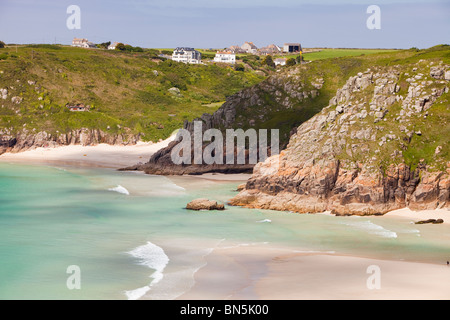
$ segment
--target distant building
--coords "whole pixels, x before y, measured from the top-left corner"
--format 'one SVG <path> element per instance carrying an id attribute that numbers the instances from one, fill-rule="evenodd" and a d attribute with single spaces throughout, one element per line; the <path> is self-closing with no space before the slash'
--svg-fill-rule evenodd
<path id="1" fill-rule="evenodd" d="M 272 44 L 266 47 L 261 48 L 258 50 L 258 54 L 263 55 L 274 55 L 282 53 L 282 49 L 278 46 L 274 44 Z"/>
<path id="2" fill-rule="evenodd" d="M 255 54 L 257 53 L 258 48 L 252 43 L 254 42 L 245 42 L 241 47 L 241 49 L 245 51 L 246 53 Z"/>
<path id="3" fill-rule="evenodd" d="M 113 43 L 108 46 L 108 50 L 115 50 L 117 45 L 118 45 L 118 42 L 115 42 Z"/>
<path id="4" fill-rule="evenodd" d="M 181 47 L 177 47 L 174 51 L 172 55 L 172 60 L 177 62 L 181 62 L 191 64 L 200 64 L 201 62 L 201 53 L 193 48 Z"/>
<path id="5" fill-rule="evenodd" d="M 77 47 L 82 47 L 83 45 L 88 43 L 88 40 L 83 38 L 74 38 L 72 42 L 72 46 Z"/>
<path id="6" fill-rule="evenodd" d="M 281 66 L 285 66 L 287 61 L 287 59 L 285 58 L 276 58 L 278 59 L 274 59 L 274 62 L 276 66 L 280 65 Z"/>
<path id="7" fill-rule="evenodd" d="M 85 105 L 81 103 L 79 104 L 73 105 L 67 104 L 66 107 L 72 112 L 82 112 L 89 111 L 91 107 L 90 105 L 85 106 Z"/>
<path id="8" fill-rule="evenodd" d="M 72 46 L 76 47 L 87 48 L 96 48 L 96 45 L 93 43 L 84 38 L 74 38 L 72 42 Z"/>
<path id="9" fill-rule="evenodd" d="M 283 49 L 284 52 L 287 53 L 297 53 L 301 51 L 302 51 L 302 47 L 301 47 L 300 43 L 285 43 Z"/>
<path id="10" fill-rule="evenodd" d="M 238 54 L 246 53 L 246 51 L 241 48 L 241 47 L 237 45 L 232 45 L 234 46 L 230 46 L 227 50 L 231 52 L 231 53 Z"/>
<path id="11" fill-rule="evenodd" d="M 218 51 L 215 56 L 214 61 L 214 62 L 223 63 L 235 64 L 236 62 L 236 55 L 233 53 L 229 51 Z"/>

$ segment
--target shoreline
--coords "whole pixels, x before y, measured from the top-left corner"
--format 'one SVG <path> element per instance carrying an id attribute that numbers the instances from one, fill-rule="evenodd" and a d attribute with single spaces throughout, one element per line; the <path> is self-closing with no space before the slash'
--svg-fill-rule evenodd
<path id="1" fill-rule="evenodd" d="M 134 165 L 140 162 L 142 163 L 147 162 L 154 153 L 161 149 L 166 147 L 170 142 L 174 140 L 175 136 L 172 136 L 162 142 L 154 143 L 150 143 L 141 142 L 135 145 L 124 146 L 122 145 L 116 145 L 100 144 L 93 146 L 71 145 L 52 148 L 38 148 L 17 153 L 5 153 L 0 156 L 0 162 L 30 164 L 53 164 L 90 167 L 118 169 Z"/>
<path id="2" fill-rule="evenodd" d="M 400 218 L 412 220 L 415 222 L 431 219 L 443 219 L 445 224 L 450 224 L 450 209 L 444 209 L 426 210 L 414 211 L 408 208 L 404 208 L 397 210 L 391 211 L 384 215 L 384 217 L 391 218 Z"/>
<path id="3" fill-rule="evenodd" d="M 175 135 L 161 142 L 155 143 L 147 143 L 141 142 L 135 145 L 130 146 L 101 144 L 93 146 L 70 145 L 53 148 L 38 148 L 17 153 L 5 153 L 0 156 L 0 163 L 40 164 L 63 165 L 78 167 L 107 168 L 112 169 L 118 169 L 134 165 L 140 162 L 148 161 L 152 155 L 161 149 L 167 147 L 169 143 L 175 139 Z M 171 180 L 189 186 L 192 181 L 198 182 L 202 180 L 210 182 L 238 182 L 242 183 L 248 180 L 253 174 L 237 174 L 207 173 L 202 175 L 165 176 Z M 443 219 L 445 224 L 450 224 L 450 209 L 442 209 L 414 211 L 408 208 L 404 208 L 388 212 L 382 217 L 398 217 L 418 221 L 432 219 Z M 318 213 L 319 214 L 333 215 L 329 211 Z"/>
<path id="4" fill-rule="evenodd" d="M 450 288 L 447 284 L 450 279 L 450 266 L 427 263 L 386 260 L 336 254 L 324 252 L 299 252 L 290 248 L 283 248 L 260 244 L 251 244 L 246 246 L 237 246 L 216 248 L 205 258 L 206 264 L 194 274 L 195 283 L 192 288 L 176 299 L 183 300 L 216 300 L 330 300 L 338 299 L 347 300 L 385 300 L 446 299 L 450 298 Z M 378 284 L 372 281 L 370 267 L 378 268 L 380 276 L 379 289 L 372 287 Z"/>

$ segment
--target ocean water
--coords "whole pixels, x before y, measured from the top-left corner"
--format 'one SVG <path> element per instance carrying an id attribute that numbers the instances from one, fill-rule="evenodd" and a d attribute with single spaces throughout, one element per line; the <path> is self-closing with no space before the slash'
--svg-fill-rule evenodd
<path id="1" fill-rule="evenodd" d="M 107 169 L 91 169 L 60 166 L 36 166 L 0 163 L 0 299 L 138 299 L 144 297 L 152 299 L 173 299 L 183 294 L 194 284 L 193 274 L 205 265 L 205 258 L 216 246 L 263 244 L 287 247 L 295 251 L 332 252 L 336 254 L 353 254 L 366 257 L 435 263 L 443 264 L 450 259 L 450 227 L 446 225 L 414 225 L 410 220 L 381 217 L 336 217 L 324 215 L 299 215 L 294 213 L 229 207 L 223 212 L 191 212 L 183 208 L 192 199 L 203 197 L 224 201 L 232 197 L 239 182 L 217 182 L 196 178 L 150 176 L 132 172 L 119 172 Z M 67 271 L 70 266 L 78 266 L 80 290 L 69 290 L 74 274 Z"/>

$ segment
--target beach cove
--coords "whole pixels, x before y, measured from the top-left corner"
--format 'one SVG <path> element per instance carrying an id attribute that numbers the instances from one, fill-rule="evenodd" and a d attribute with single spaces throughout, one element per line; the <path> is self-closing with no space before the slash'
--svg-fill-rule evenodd
<path id="1" fill-rule="evenodd" d="M 327 214 L 306 215 L 226 206 L 224 212 L 191 212 L 183 209 L 190 200 L 207 197 L 224 203 L 236 194 L 236 187 L 247 179 L 248 175 L 216 175 L 169 177 L 145 175 L 138 172 L 117 172 L 117 168 L 129 163 L 117 161 L 122 152 L 114 151 L 117 157 L 105 155 L 100 147 L 73 147 L 70 157 L 84 162 L 74 163 L 63 157 L 44 157 L 38 162 L 35 154 L 46 152 L 59 153 L 58 149 L 28 151 L 33 154 L 3 155 L 0 159 L 0 228 L 2 264 L 0 268 L 0 297 L 4 299 L 244 299 L 449 299 L 450 268 L 445 263 L 450 259 L 449 212 L 445 210 L 415 212 L 405 209 L 379 217 L 337 217 Z M 81 271 L 81 290 L 67 289 L 67 266 L 78 265 Z M 369 289 L 369 266 L 378 266 L 381 273 L 381 289 Z M 442 225 L 414 225 L 415 221 L 440 217 L 446 222 Z M 128 161 L 147 157 L 152 150 L 145 153 L 137 152 Z"/>

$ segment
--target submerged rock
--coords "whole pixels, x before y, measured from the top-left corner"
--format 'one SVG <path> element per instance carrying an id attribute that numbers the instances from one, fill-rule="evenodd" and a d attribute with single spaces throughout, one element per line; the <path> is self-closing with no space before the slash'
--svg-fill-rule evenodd
<path id="1" fill-rule="evenodd" d="M 416 222 L 415 224 L 443 224 L 444 222 L 444 220 L 442 219 L 428 219 L 430 220 L 425 220 Z"/>

